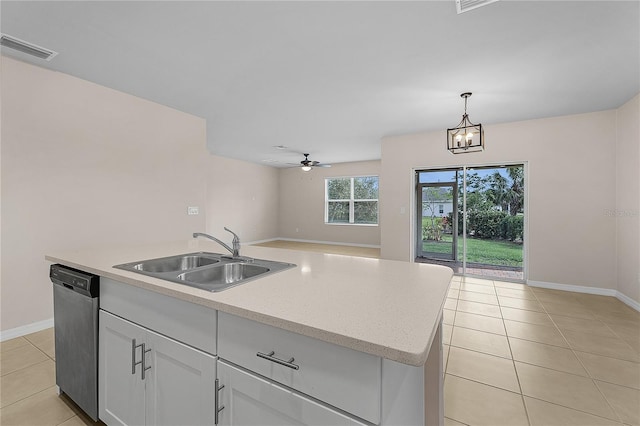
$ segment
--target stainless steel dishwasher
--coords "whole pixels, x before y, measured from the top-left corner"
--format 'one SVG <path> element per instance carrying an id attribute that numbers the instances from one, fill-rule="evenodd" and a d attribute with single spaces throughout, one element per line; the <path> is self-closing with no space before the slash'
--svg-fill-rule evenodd
<path id="1" fill-rule="evenodd" d="M 98 323 L 99 297 L 99 276 L 57 264 L 50 266 L 50 278 L 53 283 L 54 317 L 56 369 L 56 383 L 60 390 L 70 398 L 96 422 L 98 418 Z"/>

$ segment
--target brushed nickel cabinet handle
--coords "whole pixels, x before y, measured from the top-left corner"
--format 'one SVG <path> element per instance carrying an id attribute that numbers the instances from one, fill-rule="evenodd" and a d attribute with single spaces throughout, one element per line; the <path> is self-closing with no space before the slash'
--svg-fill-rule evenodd
<path id="1" fill-rule="evenodd" d="M 136 339 L 132 339 L 131 357 L 132 367 L 132 375 L 135 375 L 136 370 L 136 366 L 143 363 L 143 361 L 142 360 L 137 362 L 135 361 L 136 355 L 136 349 L 139 347 L 144 347 L 144 344 L 137 345 Z"/>
<path id="2" fill-rule="evenodd" d="M 146 371 L 151 369 L 151 366 L 147 366 L 146 363 L 146 354 L 152 351 L 150 350 L 152 349 L 146 349 L 146 344 L 144 343 L 140 346 L 142 346 L 142 358 L 141 363 L 142 361 L 141 378 L 143 380 L 145 380 Z"/>
<path id="3" fill-rule="evenodd" d="M 274 356 L 275 352 L 272 351 L 267 354 L 260 352 L 259 351 L 256 355 L 259 357 L 276 363 L 287 367 L 295 370 L 299 370 L 299 365 L 294 364 L 295 358 L 293 357 L 286 361 L 278 358 Z"/>
<path id="4" fill-rule="evenodd" d="M 219 414 L 225 407 L 224 405 L 220 407 L 219 406 L 219 391 L 223 389 L 226 386 L 224 385 L 219 386 L 219 379 L 216 379 L 215 382 L 214 406 L 215 413 L 214 414 L 214 423 L 216 426 L 219 422 Z"/>

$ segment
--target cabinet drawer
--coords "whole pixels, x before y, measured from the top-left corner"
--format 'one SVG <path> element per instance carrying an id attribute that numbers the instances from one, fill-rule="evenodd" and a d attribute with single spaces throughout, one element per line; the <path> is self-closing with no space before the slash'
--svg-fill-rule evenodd
<path id="1" fill-rule="evenodd" d="M 242 425 L 311 425 L 334 426 L 365 426 L 365 423 L 310 399 L 297 392 L 280 386 L 271 381 L 262 378 L 219 360 L 218 365 L 218 377 L 223 388 L 219 392 L 219 407 L 223 407 L 219 415 L 219 426 Z"/>
<path id="2" fill-rule="evenodd" d="M 216 354 L 216 332 L 217 314 L 216 310 L 130 285 L 102 277 L 100 285 L 100 308 L 121 317 L 208 353 L 214 355 Z"/>
<path id="3" fill-rule="evenodd" d="M 381 358 L 317 340 L 253 321 L 220 312 L 218 319 L 218 353 L 219 357 L 253 371 L 274 381 L 290 387 L 373 423 L 378 424 L 380 420 L 381 378 Z M 282 360 L 285 365 L 278 363 L 274 358 Z"/>

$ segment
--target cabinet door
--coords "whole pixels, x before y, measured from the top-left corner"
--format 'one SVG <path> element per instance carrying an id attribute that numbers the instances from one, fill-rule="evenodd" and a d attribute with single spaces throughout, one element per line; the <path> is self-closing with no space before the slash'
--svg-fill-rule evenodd
<path id="1" fill-rule="evenodd" d="M 144 341 L 146 333 L 144 329 L 132 323 L 101 310 L 99 314 L 99 418 L 110 426 L 123 425 L 136 426 L 145 424 L 145 396 L 144 383 L 141 379 L 141 365 L 134 365 L 133 363 L 141 360 L 142 352 L 140 347 L 132 351 L 132 344 L 135 339 L 137 345 Z M 135 368 L 135 375 L 131 372 Z"/>
<path id="2" fill-rule="evenodd" d="M 219 414 L 219 425 L 249 425 L 272 426 L 299 425 L 365 425 L 352 418 L 313 401 L 299 394 L 219 360 L 218 365 L 218 375 L 220 386 L 224 386 L 219 392 L 219 408 L 224 407 Z"/>
<path id="3" fill-rule="evenodd" d="M 153 332 L 147 331 L 147 348 L 151 350 L 146 354 L 145 365 L 150 368 L 146 373 L 146 380 L 147 424 L 172 426 L 179 425 L 214 425 L 214 406 L 216 370 L 216 358 L 212 356 Z"/>

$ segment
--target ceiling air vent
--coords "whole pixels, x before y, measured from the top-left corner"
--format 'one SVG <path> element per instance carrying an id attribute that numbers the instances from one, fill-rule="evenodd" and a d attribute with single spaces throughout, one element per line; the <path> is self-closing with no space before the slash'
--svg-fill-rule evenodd
<path id="1" fill-rule="evenodd" d="M 458 14 L 484 6 L 499 0 L 455 0 L 457 12 Z"/>
<path id="2" fill-rule="evenodd" d="M 57 52 L 32 44 L 11 36 L 4 34 L 0 34 L 0 45 L 35 57 L 49 61 L 55 56 L 57 55 Z"/>

